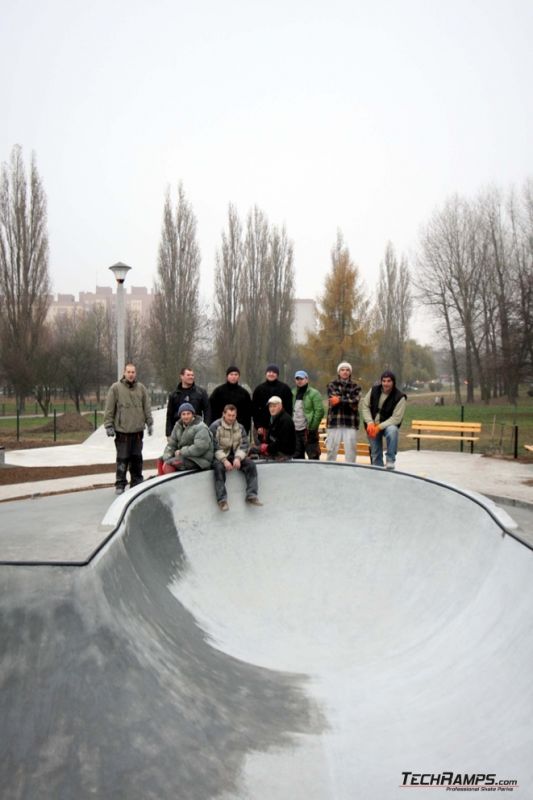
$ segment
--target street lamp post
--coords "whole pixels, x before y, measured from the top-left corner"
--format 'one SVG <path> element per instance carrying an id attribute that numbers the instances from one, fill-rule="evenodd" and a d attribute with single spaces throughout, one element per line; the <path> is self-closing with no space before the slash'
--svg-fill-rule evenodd
<path id="1" fill-rule="evenodd" d="M 120 380 L 122 376 L 125 364 L 125 326 L 124 303 L 124 282 L 128 272 L 132 268 L 121 262 L 118 262 L 109 268 L 113 273 L 117 282 L 117 301 L 116 306 L 117 328 L 117 379 Z"/>

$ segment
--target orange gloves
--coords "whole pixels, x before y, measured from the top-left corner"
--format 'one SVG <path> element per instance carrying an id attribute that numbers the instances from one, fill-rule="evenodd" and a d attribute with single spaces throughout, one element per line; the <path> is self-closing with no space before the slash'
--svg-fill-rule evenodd
<path id="1" fill-rule="evenodd" d="M 366 431 L 369 438 L 375 438 L 378 434 L 380 430 L 379 425 L 376 424 L 371 422 L 367 424 L 367 426 Z"/>
<path id="2" fill-rule="evenodd" d="M 337 406 L 341 401 L 341 400 L 340 396 L 336 395 L 334 395 L 330 397 L 329 402 L 330 406 L 333 407 Z"/>

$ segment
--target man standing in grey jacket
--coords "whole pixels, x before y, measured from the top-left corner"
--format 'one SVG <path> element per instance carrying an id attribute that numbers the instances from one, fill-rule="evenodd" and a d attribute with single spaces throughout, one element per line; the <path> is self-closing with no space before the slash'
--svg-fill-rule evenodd
<path id="1" fill-rule="evenodd" d="M 130 470 L 130 482 L 131 488 L 143 481 L 142 469 L 143 465 L 142 451 L 144 428 L 146 424 L 149 436 L 153 434 L 153 420 L 150 399 L 145 386 L 136 380 L 136 366 L 129 362 L 125 367 L 123 377 L 111 386 L 107 396 L 104 417 L 104 425 L 107 435 L 115 438 L 116 454 L 116 494 L 122 494 L 127 486 L 127 471 Z"/>

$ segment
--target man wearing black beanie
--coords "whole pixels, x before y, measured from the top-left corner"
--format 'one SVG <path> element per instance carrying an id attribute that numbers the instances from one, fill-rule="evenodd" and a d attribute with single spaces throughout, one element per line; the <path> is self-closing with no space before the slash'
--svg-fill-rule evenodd
<path id="1" fill-rule="evenodd" d="M 223 410 L 226 405 L 234 405 L 237 410 L 237 420 L 244 428 L 246 433 L 249 434 L 251 425 L 252 407 L 252 402 L 250 394 L 246 389 L 239 384 L 240 376 L 240 371 L 237 366 L 231 365 L 226 369 L 226 383 L 217 386 L 213 391 L 209 399 L 210 411 L 210 418 L 213 422 L 221 418 Z"/>
<path id="2" fill-rule="evenodd" d="M 379 381 L 368 391 L 363 400 L 362 409 L 363 418 L 371 449 L 371 461 L 374 466 L 383 467 L 383 439 L 386 443 L 386 468 L 390 470 L 395 469 L 396 456 L 398 447 L 399 430 L 405 413 L 407 396 L 396 387 L 396 379 L 394 373 L 386 369 L 382 374 Z"/>
<path id="3" fill-rule="evenodd" d="M 292 419 L 293 402 L 292 391 L 287 384 L 279 380 L 279 367 L 275 364 L 269 364 L 266 368 L 265 381 L 257 386 L 252 395 L 252 410 L 254 425 L 260 441 L 265 442 L 270 420 L 270 413 L 268 407 L 268 402 L 271 396 L 277 396 L 281 398 L 284 409 Z"/>

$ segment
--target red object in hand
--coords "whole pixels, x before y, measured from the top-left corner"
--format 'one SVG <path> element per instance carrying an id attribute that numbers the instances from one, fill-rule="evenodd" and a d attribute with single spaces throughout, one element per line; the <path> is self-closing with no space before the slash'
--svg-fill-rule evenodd
<path id="1" fill-rule="evenodd" d="M 338 405 L 341 401 L 341 400 L 340 396 L 336 395 L 332 395 L 329 400 L 330 406 L 334 407 L 334 406 Z"/>
<path id="2" fill-rule="evenodd" d="M 260 455 L 264 456 L 268 455 L 268 445 L 265 443 L 264 443 L 260 445 L 259 450 Z"/>

